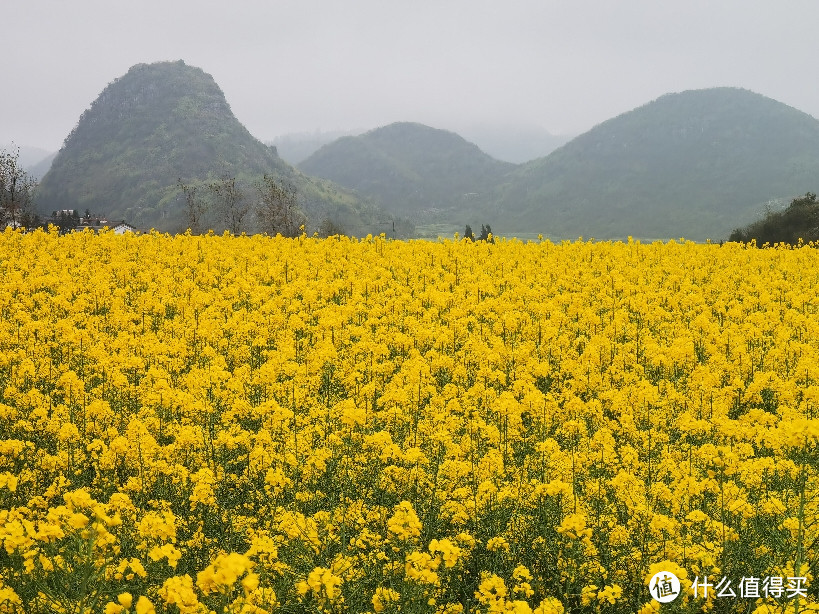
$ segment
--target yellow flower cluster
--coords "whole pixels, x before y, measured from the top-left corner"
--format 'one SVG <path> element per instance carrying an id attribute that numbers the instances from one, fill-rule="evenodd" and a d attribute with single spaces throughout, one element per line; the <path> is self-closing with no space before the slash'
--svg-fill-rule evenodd
<path id="1" fill-rule="evenodd" d="M 269 614 L 276 611 L 478 613 L 657 612 L 647 584 L 656 571 L 673 572 L 684 581 L 678 611 L 810 611 L 817 604 L 819 514 L 819 267 L 813 247 L 758 250 L 735 244 L 654 243 L 410 241 L 255 237 L 28 233 L 0 232 L 0 613 L 52 612 Z M 702 577 L 805 577 L 805 594 L 728 602 L 693 594 L 686 586 Z"/>
<path id="2" fill-rule="evenodd" d="M 108 602 L 104 609 L 104 614 L 123 614 L 132 612 L 135 614 L 156 614 L 155 606 L 144 596 L 140 596 L 134 604 L 133 597 L 129 592 L 124 592 L 117 596 L 117 602 Z"/>
<path id="3" fill-rule="evenodd" d="M 399 601 L 400 599 L 400 594 L 396 591 L 390 588 L 382 587 L 378 587 L 375 592 L 372 598 L 373 607 L 376 613 L 384 612 L 389 606 Z"/>
<path id="4" fill-rule="evenodd" d="M 411 503 L 407 501 L 403 501 L 397 505 L 395 511 L 388 521 L 387 525 L 388 533 L 397 539 L 402 540 L 406 540 L 420 536 L 422 525 Z"/>
<path id="5" fill-rule="evenodd" d="M 296 584 L 297 591 L 303 596 L 312 595 L 319 603 L 323 607 L 329 604 L 334 605 L 343 600 L 341 589 L 342 579 L 333 574 L 332 570 L 327 568 L 317 567 L 308 574 L 307 579 Z"/>
<path id="6" fill-rule="evenodd" d="M 204 594 L 229 590 L 238 580 L 241 576 L 246 575 L 241 584 L 248 590 L 254 590 L 258 585 L 258 576 L 250 571 L 254 565 L 247 556 L 236 553 L 225 554 L 219 555 L 214 562 L 197 575 L 197 585 Z"/>

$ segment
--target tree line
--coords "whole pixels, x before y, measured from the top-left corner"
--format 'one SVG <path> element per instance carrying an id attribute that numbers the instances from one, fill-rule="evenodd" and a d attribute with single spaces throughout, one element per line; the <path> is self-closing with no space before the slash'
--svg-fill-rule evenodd
<path id="1" fill-rule="evenodd" d="M 285 179 L 266 174 L 250 188 L 233 177 L 228 175 L 203 183 L 184 183 L 180 178 L 177 184 L 183 200 L 186 222 L 193 233 L 200 233 L 206 230 L 205 224 L 214 221 L 214 217 L 235 235 L 247 230 L 251 219 L 255 230 L 272 235 L 281 234 L 288 237 L 297 236 L 307 220 L 301 209 L 297 191 L 294 185 Z M 19 147 L 10 151 L 0 149 L 0 227 L 31 228 L 44 224 L 36 210 L 35 195 L 38 183 L 19 163 Z M 70 230 L 77 227 L 79 222 L 77 212 L 58 212 L 53 220 L 61 229 Z M 340 228 L 335 225 L 324 223 L 320 230 L 340 232 Z"/>
<path id="2" fill-rule="evenodd" d="M 201 183 L 185 183 L 179 178 L 177 185 L 184 203 L 185 220 L 191 232 L 195 234 L 202 233 L 208 224 L 217 220 L 234 235 L 244 231 L 252 224 L 257 230 L 273 236 L 277 234 L 287 237 L 298 236 L 307 220 L 301 209 L 297 191 L 294 185 L 285 179 L 264 174 L 263 178 L 248 186 L 233 176 L 225 175 L 215 180 Z"/>
<path id="3" fill-rule="evenodd" d="M 187 228 L 194 234 L 200 234 L 211 229 L 224 229 L 234 234 L 262 232 L 272 236 L 280 234 L 286 237 L 296 237 L 308 226 L 321 237 L 345 234 L 351 224 L 357 229 L 387 223 L 373 222 L 368 225 L 343 208 L 337 212 L 318 206 L 301 193 L 293 179 L 276 174 L 250 175 L 235 175 L 225 172 L 221 175 L 211 174 L 205 179 L 177 179 L 176 186 L 169 186 L 171 198 L 177 199 L 171 215 L 180 230 Z M 83 225 L 92 215 L 87 211 L 84 219 L 73 209 L 59 210 L 48 216 L 38 216 L 35 200 L 38 183 L 19 163 L 19 148 L 12 151 L 0 150 L 0 227 L 33 228 L 54 224 L 63 232 L 69 232 Z M 411 234 L 415 228 L 405 220 L 391 220 L 394 235 L 397 224 L 402 237 Z"/>
<path id="4" fill-rule="evenodd" d="M 729 241 L 745 242 L 756 241 L 757 246 L 762 246 L 767 243 L 771 245 L 782 243 L 797 245 L 800 241 L 804 243 L 819 241 L 819 204 L 816 193 L 807 192 L 804 196 L 794 198 L 786 209 L 779 211 L 775 211 L 768 208 L 764 217 L 742 228 L 735 229 L 729 237 Z"/>

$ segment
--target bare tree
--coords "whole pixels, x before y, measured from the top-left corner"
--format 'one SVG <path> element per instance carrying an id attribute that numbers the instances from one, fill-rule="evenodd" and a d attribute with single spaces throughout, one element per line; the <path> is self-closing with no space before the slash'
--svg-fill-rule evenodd
<path id="1" fill-rule="evenodd" d="M 271 235 L 281 234 L 287 237 L 298 236 L 301 226 L 306 222 L 306 218 L 299 208 L 297 191 L 293 184 L 283 179 L 279 179 L 265 174 L 262 181 L 255 186 L 260 197 L 256 207 L 256 213 L 261 230 Z"/>
<path id="2" fill-rule="evenodd" d="M 207 203 L 201 196 L 197 195 L 197 186 L 184 184 L 180 178 L 177 183 L 178 187 L 183 194 L 185 202 L 185 210 L 188 226 L 193 234 L 200 234 L 202 231 L 202 222 L 207 209 Z"/>
<path id="3" fill-rule="evenodd" d="M 245 195 L 240 186 L 238 186 L 235 177 L 224 176 L 220 180 L 210 183 L 208 187 L 217 200 L 217 208 L 221 212 L 223 220 L 227 227 L 234 235 L 239 233 L 242 229 L 243 222 L 250 210 L 250 205 L 246 202 Z"/>
<path id="4" fill-rule="evenodd" d="M 19 164 L 19 147 L 15 151 L 11 152 L 4 150 L 0 151 L 0 222 L 17 229 L 23 221 L 28 222 L 34 218 L 34 192 L 38 184 Z"/>

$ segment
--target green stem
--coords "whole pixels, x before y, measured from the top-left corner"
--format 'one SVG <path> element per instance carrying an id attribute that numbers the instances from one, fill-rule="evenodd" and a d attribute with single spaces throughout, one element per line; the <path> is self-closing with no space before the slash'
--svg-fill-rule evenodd
<path id="1" fill-rule="evenodd" d="M 803 561 L 803 547 L 805 527 L 804 523 L 806 496 L 807 474 L 807 469 L 805 465 L 803 455 L 803 461 L 801 465 L 799 496 L 800 494 L 798 517 L 797 545 L 796 556 L 794 564 L 794 576 L 798 578 L 800 576 L 800 572 Z M 799 607 L 799 595 L 797 594 L 794 600 L 794 614 L 798 614 L 800 610 Z"/>

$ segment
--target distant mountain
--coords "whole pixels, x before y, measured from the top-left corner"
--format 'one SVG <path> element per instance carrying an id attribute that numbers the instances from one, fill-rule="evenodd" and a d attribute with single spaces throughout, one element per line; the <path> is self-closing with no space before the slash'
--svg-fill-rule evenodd
<path id="1" fill-rule="evenodd" d="M 297 165 L 303 161 L 322 147 L 342 137 L 355 135 L 361 132 L 335 130 L 331 131 L 318 131 L 313 132 L 291 133 L 278 136 L 267 144 L 276 147 L 279 156 L 290 164 Z"/>
<path id="2" fill-rule="evenodd" d="M 18 164 L 31 176 L 37 180 L 41 179 L 49 167 L 56 153 L 37 147 L 22 145 L 18 146 L 15 144 L 6 144 L 0 146 L 0 150 L 4 150 L 13 154 L 18 154 Z"/>
<path id="3" fill-rule="evenodd" d="M 541 126 L 519 123 L 515 123 L 511 122 L 489 124 L 489 123 L 467 125 L 456 132 L 469 141 L 475 143 L 480 149 L 496 159 L 517 164 L 524 163 L 547 155 L 570 140 L 574 136 L 553 134 Z"/>
<path id="4" fill-rule="evenodd" d="M 175 231 L 184 229 L 186 221 L 177 188 L 178 178 L 189 184 L 199 184 L 228 175 L 250 185 L 265 173 L 293 181 L 309 210 L 331 218 L 337 211 L 343 218 L 335 221 L 360 224 L 364 217 L 380 217 L 371 206 L 363 204 L 360 198 L 328 182 L 305 177 L 281 159 L 274 150 L 254 138 L 233 114 L 221 90 L 212 77 L 200 69 L 179 61 L 135 65 L 123 76 L 109 84 L 80 118 L 42 180 L 37 202 L 44 212 L 59 209 L 74 209 L 107 215 L 109 219 L 124 219 L 139 227 Z"/>
<path id="5" fill-rule="evenodd" d="M 27 167 L 27 172 L 33 177 L 39 181 L 43 178 L 50 168 L 58 152 L 51 152 L 35 163 Z"/>
<path id="6" fill-rule="evenodd" d="M 459 221 L 464 219 L 464 213 L 487 199 L 494 188 L 515 165 L 494 159 L 456 134 L 415 123 L 395 123 L 357 136 L 343 137 L 323 147 L 298 165 L 302 171 L 336 182 L 372 199 L 388 210 L 417 221 L 427 218 L 444 219 L 450 217 Z"/>
<path id="7" fill-rule="evenodd" d="M 628 235 L 646 238 L 684 237 L 698 240 L 727 237 L 732 229 L 755 219 L 768 201 L 791 198 L 819 186 L 819 120 L 779 102 L 743 89 L 717 88 L 665 95 L 646 105 L 602 123 L 547 156 L 524 165 L 509 174 L 497 189 L 495 203 L 485 209 L 485 217 L 499 233 L 539 232 L 556 237 L 624 238 Z"/>
<path id="8" fill-rule="evenodd" d="M 484 152 L 498 160 L 519 164 L 547 155 L 570 140 L 573 136 L 552 134 L 541 126 L 507 122 L 488 124 L 471 124 L 454 131 L 470 142 L 475 144 Z M 350 131 L 317 131 L 313 132 L 291 133 L 278 136 L 267 144 L 275 146 L 280 156 L 291 164 L 298 165 L 325 145 L 345 136 L 358 136 L 366 130 Z"/>

